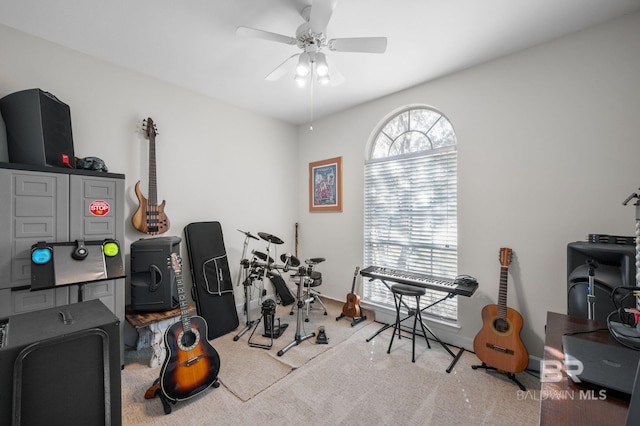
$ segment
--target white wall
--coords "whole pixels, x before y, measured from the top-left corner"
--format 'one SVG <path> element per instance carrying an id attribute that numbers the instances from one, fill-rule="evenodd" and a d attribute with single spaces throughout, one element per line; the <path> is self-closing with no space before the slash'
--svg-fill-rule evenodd
<path id="1" fill-rule="evenodd" d="M 157 189 L 159 201 L 166 199 L 166 213 L 171 222 L 171 229 L 161 236 L 175 235 L 183 238 L 182 257 L 188 266 L 183 229 L 188 223 L 200 221 L 219 221 L 222 225 L 226 247 L 235 283 L 244 237 L 237 229 L 254 232 L 267 232 L 281 237 L 287 244 L 282 250 L 292 251 L 296 212 L 297 186 L 295 182 L 297 154 L 296 132 L 293 126 L 233 107 L 137 73 L 126 70 L 0 25 L 0 97 L 23 89 L 38 88 L 52 93 L 70 106 L 75 154 L 80 157 L 96 156 L 105 160 L 110 172 L 125 174 L 127 230 L 125 240 L 128 270 L 129 243 L 148 236 L 138 232 L 130 225 L 130 217 L 139 205 L 132 187 L 141 179 L 142 193 L 148 196 L 148 144 L 141 131 L 142 119 L 151 116 L 157 124 L 159 133 L 156 139 Z M 236 304 L 243 305 L 243 288 L 236 286 Z M 258 250 L 264 250 L 267 242 L 261 241 L 251 245 Z M 185 284 L 190 288 L 191 280 L 189 274 L 185 274 Z M 6 146 L 2 150 L 6 160 Z"/>
<path id="2" fill-rule="evenodd" d="M 546 311 L 566 312 L 566 247 L 569 242 L 586 239 L 587 234 L 633 235 L 635 231 L 635 208 L 620 203 L 640 186 L 640 142 L 638 122 L 640 115 L 640 14 L 635 14 L 363 105 L 313 123 L 313 131 L 302 125 L 299 130 L 299 214 L 302 256 L 325 256 L 323 292 L 342 300 L 350 289 L 354 267 L 362 263 L 363 215 L 363 163 L 371 134 L 378 123 L 392 111 L 409 104 L 427 104 L 443 112 L 451 121 L 458 137 L 459 157 L 459 273 L 476 276 L 481 286 L 473 298 L 459 298 L 460 329 L 457 336 L 447 336 L 468 347 L 481 326 L 480 311 L 484 305 L 497 302 L 499 278 L 498 248 L 511 246 L 515 256 L 510 268 L 508 305 L 524 315 L 523 341 L 532 355 L 542 357 Z M 343 156 L 344 209 L 342 213 L 308 213 L 307 163 L 337 156 Z"/>
<path id="3" fill-rule="evenodd" d="M 324 275 L 323 294 L 342 301 L 350 289 L 354 268 L 362 263 L 363 162 L 371 133 L 378 123 L 393 110 L 408 104 L 428 104 L 444 112 L 456 128 L 459 146 L 459 272 L 477 276 L 481 287 L 473 298 L 460 298 L 460 330 L 455 338 L 468 346 L 481 326 L 480 309 L 497 300 L 500 246 L 513 247 L 515 255 L 509 274 L 509 305 L 521 312 L 525 320 L 523 339 L 532 355 L 542 356 L 546 311 L 566 311 L 566 244 L 594 233 L 631 236 L 634 232 L 635 208 L 620 203 L 640 185 L 637 161 L 640 156 L 637 120 L 640 114 L 640 14 L 636 14 L 407 90 L 315 122 L 313 132 L 306 125 L 296 128 L 216 101 L 0 26 L 0 96 L 34 86 L 53 93 L 71 107 L 76 155 L 102 157 L 113 172 L 126 174 L 127 220 L 138 206 L 132 187 L 140 179 L 146 194 L 147 146 L 138 129 L 142 118 L 150 116 L 158 123 L 158 198 L 167 200 L 166 212 L 173 223 L 168 235 L 182 236 L 183 227 L 193 221 L 216 220 L 222 222 L 226 246 L 235 277 L 242 247 L 242 235 L 235 230 L 272 233 L 286 242 L 279 252 L 294 250 L 294 223 L 300 222 L 299 258 L 324 257 L 328 260 L 319 266 Z M 308 213 L 308 162 L 343 156 L 343 213 Z M 129 228 L 125 244 L 145 236 Z M 236 288 L 236 303 L 242 303 L 242 288 Z M 260 241 L 250 248 L 265 250 Z"/>

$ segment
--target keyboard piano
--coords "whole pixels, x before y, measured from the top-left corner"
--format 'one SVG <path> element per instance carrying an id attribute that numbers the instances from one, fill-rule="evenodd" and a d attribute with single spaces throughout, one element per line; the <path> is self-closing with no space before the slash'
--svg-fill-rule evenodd
<path id="1" fill-rule="evenodd" d="M 398 283 L 412 285 L 438 291 L 446 292 L 469 297 L 473 295 L 478 286 L 478 282 L 471 282 L 464 280 L 457 281 L 450 279 L 435 278 L 428 275 L 409 272 L 374 266 L 370 266 L 361 270 L 360 273 L 363 277 L 391 281 Z"/>

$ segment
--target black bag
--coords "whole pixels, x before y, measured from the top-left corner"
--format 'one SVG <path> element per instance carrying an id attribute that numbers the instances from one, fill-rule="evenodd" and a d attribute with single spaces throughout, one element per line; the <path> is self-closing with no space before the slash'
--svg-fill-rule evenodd
<path id="1" fill-rule="evenodd" d="M 216 338 L 235 330 L 239 325 L 231 276 L 220 222 L 197 222 L 188 224 L 184 229 L 185 237 L 193 283 L 192 296 L 196 304 L 197 313 L 207 321 L 208 327 L 208 340 Z"/>

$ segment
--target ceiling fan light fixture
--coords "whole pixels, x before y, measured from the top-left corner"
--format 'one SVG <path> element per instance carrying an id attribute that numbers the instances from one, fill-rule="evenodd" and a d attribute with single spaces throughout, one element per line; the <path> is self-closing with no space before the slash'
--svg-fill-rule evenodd
<path id="1" fill-rule="evenodd" d="M 268 81 L 275 81 L 286 75 L 290 75 L 291 69 L 295 62 L 295 75 L 294 80 L 300 86 L 330 83 L 336 85 L 344 81 L 344 77 L 332 62 L 330 70 L 324 51 L 375 53 L 385 53 L 387 46 L 387 37 L 373 37 L 327 38 L 326 31 L 338 0 L 306 0 L 301 3 L 313 3 L 304 7 L 302 11 L 298 10 L 304 20 L 298 27 L 294 37 L 248 27 L 238 27 L 235 32 L 240 36 L 246 36 L 259 38 L 283 44 L 297 46 L 302 52 L 291 55 L 274 70 L 264 78 Z M 299 4 L 300 0 L 293 2 Z"/>
<path id="2" fill-rule="evenodd" d="M 294 76 L 294 81 L 296 82 L 298 86 L 302 87 L 306 86 L 308 78 L 308 75 L 301 76 L 301 75 L 296 74 L 295 78 Z"/>
<path id="3" fill-rule="evenodd" d="M 325 55 L 320 52 L 315 54 L 315 59 L 316 73 L 319 80 L 321 76 L 322 77 L 328 76 L 329 72 L 329 68 L 326 59 Z"/>
<path id="4" fill-rule="evenodd" d="M 320 84 L 325 85 L 329 83 L 330 82 L 330 78 L 329 74 L 327 74 L 322 76 L 318 75 L 317 79 Z"/>
<path id="5" fill-rule="evenodd" d="M 306 52 L 302 52 L 304 53 L 300 54 L 298 63 L 296 67 L 296 82 L 299 77 L 303 78 L 310 74 L 311 68 L 311 64 L 309 54 Z"/>

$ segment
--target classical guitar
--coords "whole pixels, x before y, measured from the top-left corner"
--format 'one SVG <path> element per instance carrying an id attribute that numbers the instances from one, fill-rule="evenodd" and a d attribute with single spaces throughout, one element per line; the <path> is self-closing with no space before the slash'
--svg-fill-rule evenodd
<path id="1" fill-rule="evenodd" d="M 176 283 L 181 313 L 181 321 L 175 323 L 167 329 L 164 338 L 167 354 L 160 373 L 160 385 L 163 395 L 169 400 L 173 402 L 190 398 L 202 392 L 211 386 L 218 387 L 219 383 L 217 378 L 220 366 L 220 359 L 217 352 L 206 339 L 207 333 L 207 323 L 201 316 L 190 316 L 182 278 L 181 261 L 177 254 L 174 253 L 168 258 L 176 277 Z"/>
<path id="2" fill-rule="evenodd" d="M 359 296 L 355 293 L 355 289 L 356 279 L 360 268 L 356 267 L 355 271 L 352 285 L 351 292 L 347 294 L 345 304 L 343 305 L 342 312 L 343 316 L 352 318 L 356 318 L 361 316 L 360 302 Z"/>
<path id="3" fill-rule="evenodd" d="M 165 200 L 158 206 L 157 201 L 156 166 L 156 148 L 155 139 L 157 134 L 157 130 L 153 121 L 150 117 L 143 121 L 143 127 L 145 131 L 145 135 L 149 142 L 149 180 L 148 199 L 143 196 L 140 189 L 140 180 L 135 184 L 135 193 L 139 202 L 139 206 L 132 217 L 132 223 L 135 229 L 141 232 L 152 235 L 162 234 L 168 230 L 170 226 L 169 220 L 165 213 Z"/>
<path id="4" fill-rule="evenodd" d="M 516 373 L 525 370 L 528 364 L 528 353 L 520 338 L 520 333 L 523 323 L 522 316 L 515 310 L 506 306 L 507 298 L 507 289 L 508 269 L 511 263 L 512 249 L 508 248 L 501 248 L 499 253 L 500 265 L 500 282 L 498 303 L 485 306 L 482 310 L 482 316 L 483 326 L 474 339 L 473 347 L 478 358 L 485 364 L 498 370 L 510 373 Z"/>

